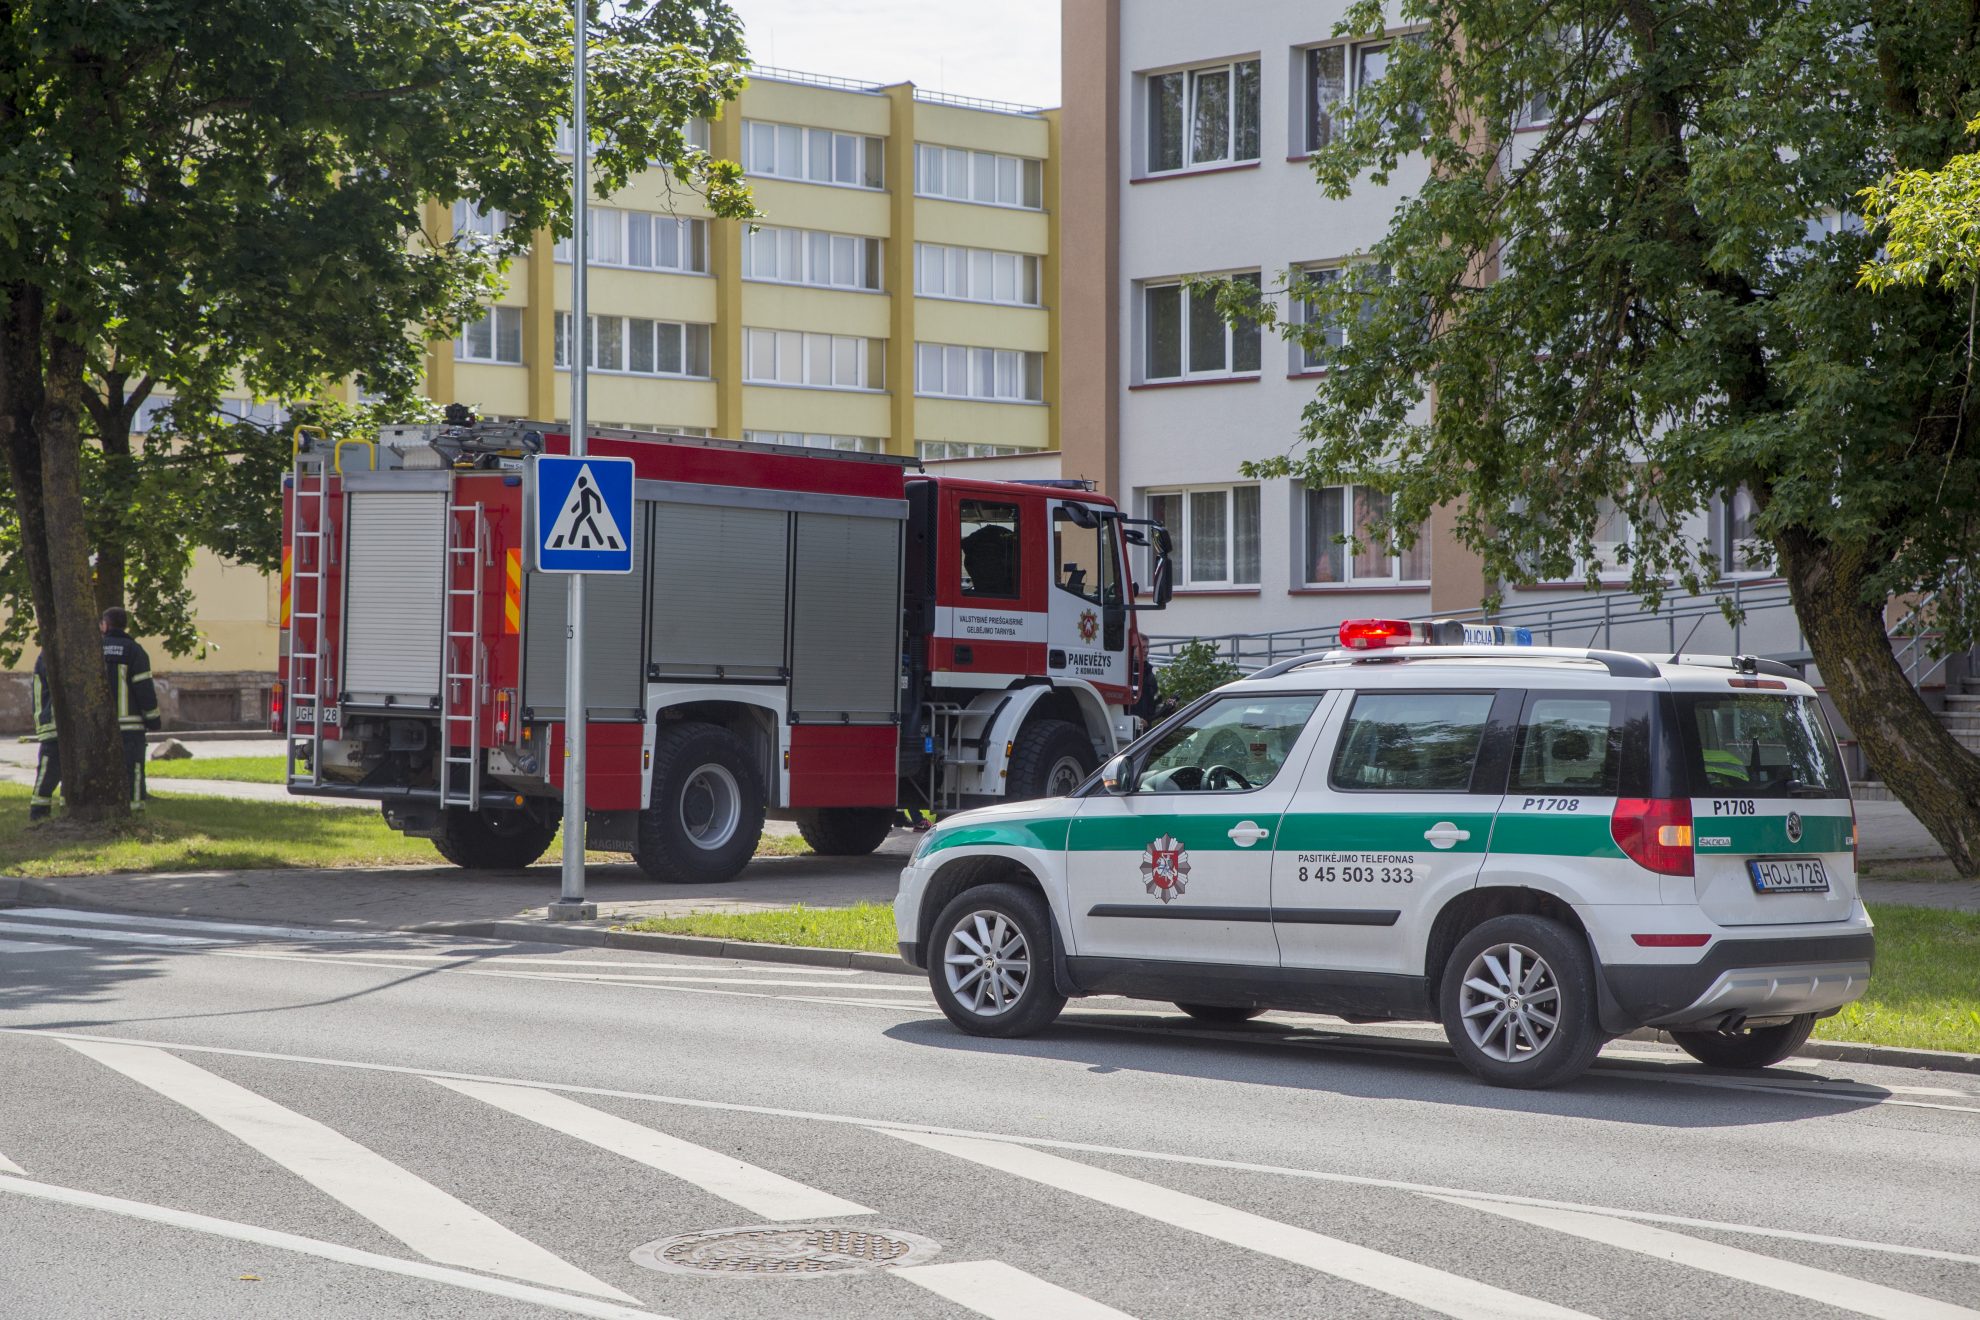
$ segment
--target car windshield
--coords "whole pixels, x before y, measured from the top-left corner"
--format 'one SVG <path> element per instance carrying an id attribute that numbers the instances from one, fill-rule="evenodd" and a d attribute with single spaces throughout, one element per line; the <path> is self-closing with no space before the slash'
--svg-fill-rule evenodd
<path id="1" fill-rule="evenodd" d="M 1212 701 L 1160 735 L 1147 752 L 1136 787 L 1136 792 L 1239 792 L 1264 786 L 1274 780 L 1320 699 L 1316 694 L 1262 695 L 1231 695 Z"/>
<path id="2" fill-rule="evenodd" d="M 1809 697 L 1737 694 L 1680 694 L 1679 701 L 1694 794 L 1698 796 L 1771 798 L 1846 798 L 1847 786 L 1832 735 L 1816 701 Z"/>

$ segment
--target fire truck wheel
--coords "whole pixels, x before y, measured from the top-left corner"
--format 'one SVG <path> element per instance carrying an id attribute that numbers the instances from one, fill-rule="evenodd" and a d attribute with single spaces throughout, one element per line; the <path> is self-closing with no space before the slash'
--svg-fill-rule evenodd
<path id="1" fill-rule="evenodd" d="M 733 879 L 753 857 L 765 820 L 765 796 L 749 750 L 738 736 L 719 725 L 683 723 L 663 727 L 656 736 L 652 764 L 652 795 L 649 809 L 640 813 L 635 861 L 650 878 L 667 883 L 715 883 Z"/>
<path id="2" fill-rule="evenodd" d="M 469 870 L 506 870 L 526 868 L 540 858 L 557 831 L 555 823 L 543 823 L 524 811 L 476 811 L 450 806 L 443 815 L 443 833 L 433 840 L 437 851 L 449 862 Z"/>
<path id="3" fill-rule="evenodd" d="M 1018 732 L 1010 758 L 1007 795 L 1012 801 L 1068 794 L 1099 765 L 1088 736 L 1081 728 L 1062 720 L 1040 719 L 1028 723 Z"/>
<path id="4" fill-rule="evenodd" d="M 870 854 L 886 840 L 900 814 L 896 808 L 824 808 L 797 813 L 798 831 L 816 854 L 837 856 L 858 856 Z"/>

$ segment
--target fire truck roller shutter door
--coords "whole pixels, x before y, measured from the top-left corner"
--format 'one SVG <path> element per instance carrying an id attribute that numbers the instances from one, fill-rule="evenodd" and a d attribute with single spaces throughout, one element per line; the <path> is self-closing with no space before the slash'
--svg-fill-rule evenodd
<path id="1" fill-rule="evenodd" d="M 661 501 L 652 504 L 649 570 L 650 663 L 655 678 L 759 678 L 775 681 L 780 677 L 786 657 L 790 514 L 781 510 L 711 506 Z"/>
<path id="2" fill-rule="evenodd" d="M 791 706 L 796 722 L 882 724 L 893 722 L 898 708 L 901 645 L 901 522 L 897 516 L 874 517 L 799 512 L 796 516 L 794 571 Z"/>
<path id="3" fill-rule="evenodd" d="M 585 630 L 586 697 L 591 718 L 644 720 L 645 622 L 646 572 L 637 558 L 632 574 L 591 574 L 586 591 Z M 523 705 L 538 719 L 558 719 L 564 714 L 568 577 L 531 571 L 526 574 L 523 641 Z M 644 526 L 634 530 L 636 548 L 647 533 Z"/>
<path id="4" fill-rule="evenodd" d="M 431 491 L 351 490 L 348 496 L 347 575 L 343 689 L 358 704 L 409 703 L 424 707 L 440 694 L 448 494 L 444 488 Z"/>

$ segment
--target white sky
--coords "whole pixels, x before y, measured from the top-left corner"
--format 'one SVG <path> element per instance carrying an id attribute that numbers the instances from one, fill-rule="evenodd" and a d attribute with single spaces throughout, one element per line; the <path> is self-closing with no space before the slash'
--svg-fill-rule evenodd
<path id="1" fill-rule="evenodd" d="M 1049 107 L 1060 104 L 1060 17 L 1058 0 L 730 0 L 743 21 L 753 61 L 765 65 L 874 82 L 912 81 L 921 89 Z"/>

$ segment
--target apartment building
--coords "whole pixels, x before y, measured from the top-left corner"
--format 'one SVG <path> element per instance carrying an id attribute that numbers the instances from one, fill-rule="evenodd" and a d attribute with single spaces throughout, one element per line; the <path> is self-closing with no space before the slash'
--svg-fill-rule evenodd
<path id="1" fill-rule="evenodd" d="M 1294 449 L 1304 408 L 1326 370 L 1326 344 L 1307 352 L 1269 331 L 1231 329 L 1181 283 L 1192 274 L 1254 279 L 1290 320 L 1304 317 L 1281 291 L 1293 270 L 1321 280 L 1353 276 L 1401 201 L 1423 185 L 1423 163 L 1405 160 L 1386 185 L 1365 184 L 1343 200 L 1324 196 L 1310 171 L 1310 154 L 1329 140 L 1338 107 L 1385 74 L 1389 49 L 1412 30 L 1400 24 L 1373 40 L 1335 38 L 1346 0 L 1252 0 L 1241 6 L 1206 6 L 1182 0 L 1065 0 L 1061 257 L 1070 279 L 1061 302 L 1063 474 L 1088 477 L 1141 513 L 1165 522 L 1178 545 L 1176 598 L 1167 613 L 1143 621 L 1155 634 L 1201 637 L 1329 627 L 1351 616 L 1414 616 L 1476 608 L 1487 588 L 1479 561 L 1451 536 L 1449 511 L 1434 517 L 1410 551 L 1394 556 L 1367 545 L 1366 529 L 1385 512 L 1382 495 L 1369 489 L 1246 479 L 1240 464 Z M 1693 529 L 1719 547 L 1726 575 L 1745 584 L 1765 584 L 1772 570 L 1750 543 L 1752 503 L 1735 491 Z M 1508 592 L 1508 605 L 1586 611 L 1586 579 L 1581 578 Z M 1791 652 L 1798 642 L 1782 590 L 1762 649 Z M 1656 646 L 1671 632 L 1669 618 L 1602 634 L 1616 644 Z M 1618 566 L 1632 531 L 1620 515 L 1601 530 L 1604 563 Z M 1695 641 L 1725 649 L 1731 633 L 1707 619 Z M 1634 601 L 1615 599 L 1607 606 L 1617 618 L 1635 614 Z M 1322 339 L 1339 345 L 1353 325 L 1332 325 Z M 1620 594 L 1627 574 L 1619 569 L 1603 586 Z M 1591 627 L 1559 638 L 1583 643 L 1599 631 Z M 1532 125 L 1545 124 L 1545 97 L 1537 97 Z"/>
<path id="2" fill-rule="evenodd" d="M 431 346 L 427 390 L 436 400 L 468 402 L 489 416 L 567 419 L 570 361 L 580 338 L 590 345 L 589 411 L 594 423 L 940 459 L 1032 454 L 1056 448 L 1056 112 L 781 70 L 759 68 L 721 120 L 698 126 L 701 145 L 744 166 L 763 217 L 753 224 L 718 220 L 662 172 L 649 172 L 591 211 L 590 326 L 579 336 L 570 324 L 571 246 L 542 232 L 512 267 L 507 292 L 456 339 Z M 427 217 L 434 232 L 498 232 L 502 219 L 465 203 Z"/>

